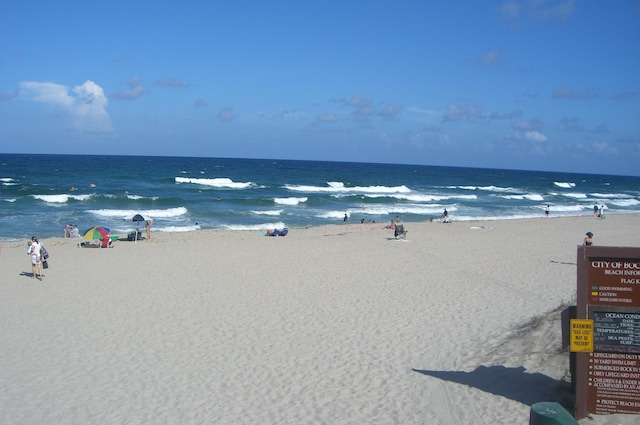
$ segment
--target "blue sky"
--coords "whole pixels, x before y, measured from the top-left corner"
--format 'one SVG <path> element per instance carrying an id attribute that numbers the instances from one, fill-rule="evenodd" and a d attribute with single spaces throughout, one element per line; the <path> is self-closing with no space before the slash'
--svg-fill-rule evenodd
<path id="1" fill-rule="evenodd" d="M 398 163 L 640 175 L 640 0 L 375 1 L 146 1 L 0 1 L 0 151 L 7 153 L 76 153 L 298 159 Z"/>

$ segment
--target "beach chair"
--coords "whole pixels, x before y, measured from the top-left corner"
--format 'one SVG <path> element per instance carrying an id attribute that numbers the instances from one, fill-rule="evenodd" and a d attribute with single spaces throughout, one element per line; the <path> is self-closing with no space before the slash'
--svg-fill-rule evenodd
<path id="1" fill-rule="evenodd" d="M 394 233 L 395 238 L 397 239 L 401 238 L 402 239 L 406 239 L 407 231 L 402 224 L 398 224 L 395 228 Z"/>

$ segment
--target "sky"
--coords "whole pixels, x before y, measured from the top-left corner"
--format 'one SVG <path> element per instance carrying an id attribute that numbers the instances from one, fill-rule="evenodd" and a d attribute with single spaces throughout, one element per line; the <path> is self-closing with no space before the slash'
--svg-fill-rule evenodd
<path id="1" fill-rule="evenodd" d="M 627 175 L 640 176 L 640 0 L 570 0 L 430 1 L 426 0 L 226 1 L 155 0 L 71 1 L 0 0 L 0 153 L 28 153 L 187 156 L 373 162 Z"/>

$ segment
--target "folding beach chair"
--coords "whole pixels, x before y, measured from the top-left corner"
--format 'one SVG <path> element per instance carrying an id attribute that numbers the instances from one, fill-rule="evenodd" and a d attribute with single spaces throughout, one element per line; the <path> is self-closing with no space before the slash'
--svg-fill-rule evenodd
<path id="1" fill-rule="evenodd" d="M 397 224 L 394 233 L 394 235 L 396 239 L 400 238 L 402 239 L 406 239 L 407 231 L 402 224 Z"/>

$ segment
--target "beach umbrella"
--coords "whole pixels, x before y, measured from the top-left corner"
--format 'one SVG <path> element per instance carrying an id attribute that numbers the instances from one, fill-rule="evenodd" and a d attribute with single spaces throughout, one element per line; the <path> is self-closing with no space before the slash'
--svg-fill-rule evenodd
<path id="1" fill-rule="evenodd" d="M 139 230 L 139 226 L 140 222 L 144 222 L 145 220 L 143 216 L 139 214 L 135 214 L 137 215 L 134 215 L 132 220 L 137 223 L 136 229 L 135 240 L 137 243 L 137 237 Z"/>
<path id="2" fill-rule="evenodd" d="M 105 227 L 94 226 L 87 230 L 83 233 L 83 237 L 90 240 L 100 239 L 101 240 L 110 235 L 110 229 Z"/>

